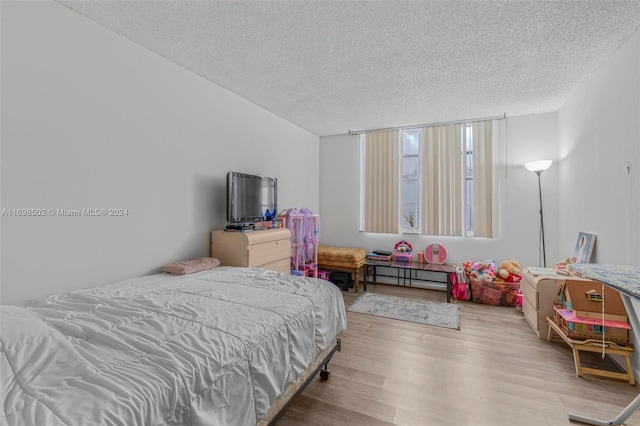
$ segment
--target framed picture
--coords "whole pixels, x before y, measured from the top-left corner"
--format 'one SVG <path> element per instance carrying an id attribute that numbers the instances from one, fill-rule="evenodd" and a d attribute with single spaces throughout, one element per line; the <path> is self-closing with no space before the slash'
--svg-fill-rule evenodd
<path id="1" fill-rule="evenodd" d="M 583 232 L 579 232 L 574 252 L 574 255 L 572 259 L 573 263 L 590 263 L 590 261 L 596 238 L 596 235 Z"/>

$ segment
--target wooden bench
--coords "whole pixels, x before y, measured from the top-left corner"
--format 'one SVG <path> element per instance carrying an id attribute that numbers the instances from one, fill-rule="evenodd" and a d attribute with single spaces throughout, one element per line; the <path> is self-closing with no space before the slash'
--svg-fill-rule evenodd
<path id="1" fill-rule="evenodd" d="M 357 293 L 360 277 L 360 271 L 366 263 L 368 253 L 366 249 L 358 248 L 349 248 L 333 247 L 319 244 L 317 252 L 318 259 L 317 263 L 319 269 L 323 269 L 354 273 L 354 289 Z"/>
<path id="2" fill-rule="evenodd" d="M 560 328 L 551 317 L 545 317 L 549 326 L 548 330 L 547 341 L 551 340 L 551 332 L 554 331 L 569 345 L 573 352 L 576 373 L 580 378 L 583 373 L 617 379 L 626 380 L 631 385 L 636 385 L 630 360 L 630 356 L 634 349 L 629 346 L 621 346 L 614 342 L 591 339 L 585 340 L 578 340 L 569 338 Z M 624 357 L 626 364 L 626 373 L 617 372 L 593 368 L 584 367 L 581 365 L 579 352 L 583 351 L 599 353 L 603 353 L 603 347 L 606 354 L 618 355 Z"/>

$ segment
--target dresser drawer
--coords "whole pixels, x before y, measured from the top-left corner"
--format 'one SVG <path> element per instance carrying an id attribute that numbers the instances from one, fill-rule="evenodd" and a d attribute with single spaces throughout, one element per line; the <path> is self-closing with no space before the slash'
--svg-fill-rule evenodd
<path id="1" fill-rule="evenodd" d="M 522 309 L 524 317 L 527 321 L 531 327 L 536 333 L 540 337 L 539 333 L 538 324 L 538 313 L 537 309 L 530 304 L 525 298 L 522 305 Z"/>
<path id="2" fill-rule="evenodd" d="M 282 240 L 266 242 L 257 244 L 253 244 L 247 247 L 247 266 L 254 267 L 263 265 L 286 258 L 288 260 L 291 254 L 291 244 L 289 240 Z"/>
<path id="3" fill-rule="evenodd" d="M 523 295 L 523 299 L 528 301 L 536 311 L 539 307 L 538 292 L 530 283 L 528 280 L 524 279 L 521 282 L 521 290 Z"/>
<path id="4" fill-rule="evenodd" d="M 291 270 L 291 266 L 290 259 L 287 257 L 286 259 L 282 259 L 269 263 L 266 264 L 262 266 L 263 268 L 285 273 L 290 274 Z"/>
<path id="5" fill-rule="evenodd" d="M 259 230 L 248 232 L 228 232 L 220 230 L 211 232 L 211 256 L 220 259 L 222 265 L 227 266 L 254 267 L 262 267 L 266 264 L 285 259 L 288 264 L 291 254 L 290 231 L 286 228 Z M 289 266 L 285 269 L 289 272 Z M 282 266 L 277 267 L 284 270 Z"/>

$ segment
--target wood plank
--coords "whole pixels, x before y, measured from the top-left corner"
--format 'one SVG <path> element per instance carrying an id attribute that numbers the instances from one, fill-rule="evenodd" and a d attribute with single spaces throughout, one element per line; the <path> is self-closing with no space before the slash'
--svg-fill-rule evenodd
<path id="1" fill-rule="evenodd" d="M 384 424 L 433 426 L 569 425 L 568 412 L 577 413 L 607 420 L 616 416 L 638 393 L 637 388 L 619 380 L 592 376 L 576 377 L 571 349 L 560 340 L 548 342 L 537 337 L 517 308 L 491 306 L 457 301 L 461 308 L 461 331 L 348 312 L 348 330 L 342 335 L 343 351 L 335 354 L 329 365 L 333 376 L 326 382 L 315 380 L 293 404 L 280 421 L 281 425 L 375 425 Z M 368 283 L 368 292 L 444 302 L 447 294 L 440 291 Z M 603 368 L 611 368 L 611 362 L 589 353 L 582 352 L 583 364 Z M 363 293 L 342 292 L 347 307 Z M 636 413 L 626 422 L 627 426 L 640 426 L 640 413 Z"/>

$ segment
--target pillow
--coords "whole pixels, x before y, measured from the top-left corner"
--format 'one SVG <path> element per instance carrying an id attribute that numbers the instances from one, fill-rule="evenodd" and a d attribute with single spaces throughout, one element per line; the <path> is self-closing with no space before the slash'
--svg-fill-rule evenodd
<path id="1" fill-rule="evenodd" d="M 220 265 L 220 260 L 212 257 L 206 257 L 176 262 L 167 265 L 162 268 L 163 271 L 174 275 L 184 275 L 202 271 L 214 268 Z"/>

